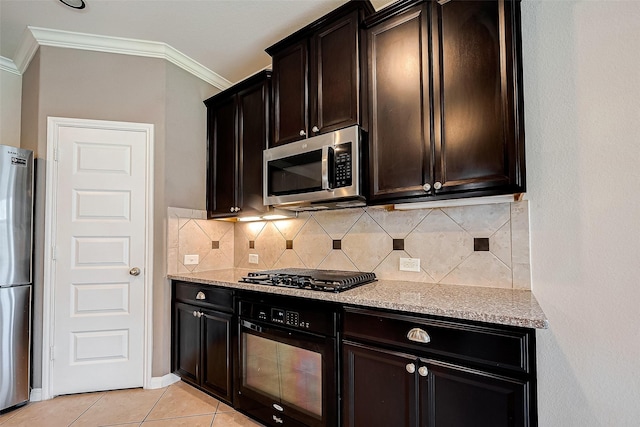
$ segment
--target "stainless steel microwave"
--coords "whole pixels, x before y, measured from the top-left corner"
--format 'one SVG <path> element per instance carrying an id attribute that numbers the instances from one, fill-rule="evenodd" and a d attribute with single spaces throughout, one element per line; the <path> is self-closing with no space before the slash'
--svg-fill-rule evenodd
<path id="1" fill-rule="evenodd" d="M 351 127 L 265 150 L 263 155 L 264 163 L 263 171 L 264 201 L 265 205 L 273 205 L 279 208 L 299 211 L 362 206 L 366 205 L 362 182 L 362 151 L 363 133 L 359 125 Z"/>

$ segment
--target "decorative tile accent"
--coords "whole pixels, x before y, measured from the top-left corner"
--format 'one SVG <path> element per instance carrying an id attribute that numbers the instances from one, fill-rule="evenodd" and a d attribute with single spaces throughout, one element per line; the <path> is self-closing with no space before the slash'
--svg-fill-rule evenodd
<path id="1" fill-rule="evenodd" d="M 332 250 L 326 257 L 318 266 L 318 268 L 323 269 L 335 270 L 356 271 L 360 271 L 351 260 L 347 256 L 342 250 Z"/>
<path id="2" fill-rule="evenodd" d="M 393 239 L 393 251 L 400 250 L 404 251 L 404 239 Z"/>
<path id="3" fill-rule="evenodd" d="M 440 210 L 435 210 L 430 214 L 405 238 L 405 250 L 412 258 L 421 258 L 421 268 L 438 282 L 473 252 L 473 238 L 449 217 Z"/>
<path id="4" fill-rule="evenodd" d="M 286 249 L 290 249 L 289 250 L 293 249 L 293 240 L 286 240 Z"/>
<path id="5" fill-rule="evenodd" d="M 347 234 L 342 240 L 342 247 L 344 252 L 360 271 L 373 271 L 386 256 L 391 252 L 392 244 L 392 238 L 367 214 L 363 214 L 358 220 Z"/>
<path id="6" fill-rule="evenodd" d="M 384 208 L 376 207 L 367 207 L 365 212 L 377 222 L 393 239 L 404 239 L 425 217 L 431 213 L 431 210 L 427 209 L 400 211 L 395 211 Z"/>
<path id="7" fill-rule="evenodd" d="M 496 204 L 478 205 L 456 207 L 444 208 L 441 210 L 465 230 L 470 233 L 473 237 L 489 237 L 492 235 L 510 219 L 510 203 L 500 203 Z"/>
<path id="8" fill-rule="evenodd" d="M 474 252 L 444 278 L 438 283 L 451 284 L 462 284 L 474 286 L 479 286 L 503 288 L 512 288 L 512 280 L 511 271 L 508 267 L 489 252 Z"/>
<path id="9" fill-rule="evenodd" d="M 317 268 L 318 266 L 332 249 L 332 240 L 320 225 L 314 218 L 310 218 L 301 229 L 295 239 L 295 252 L 307 267 L 312 268 Z"/>
<path id="10" fill-rule="evenodd" d="M 340 250 L 341 248 L 341 240 L 333 240 L 333 249 L 336 250 Z"/>
<path id="11" fill-rule="evenodd" d="M 364 210 L 360 208 L 354 209 L 347 209 L 332 211 L 322 211 L 314 212 L 312 216 L 320 225 L 332 239 L 342 239 L 345 235 L 363 214 Z"/>
<path id="12" fill-rule="evenodd" d="M 489 251 L 490 249 L 490 242 L 489 238 L 474 238 L 474 251 Z"/>
<path id="13" fill-rule="evenodd" d="M 273 223 L 274 222 L 269 222 L 264 227 L 255 242 L 255 250 L 259 255 L 259 259 L 269 268 L 275 264 L 275 263 L 286 249 L 286 242 L 284 238 Z"/>
<path id="14" fill-rule="evenodd" d="M 249 247 L 250 249 L 254 249 L 255 247 L 255 241 L 251 240 L 249 242 Z"/>
<path id="15" fill-rule="evenodd" d="M 218 241 L 212 241 L 211 244 L 212 244 L 211 248 L 214 249 L 219 249 L 220 245 L 220 242 Z"/>

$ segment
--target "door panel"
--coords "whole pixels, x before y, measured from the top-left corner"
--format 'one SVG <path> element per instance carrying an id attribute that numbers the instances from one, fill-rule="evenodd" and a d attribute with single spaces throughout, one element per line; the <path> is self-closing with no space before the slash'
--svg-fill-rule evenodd
<path id="1" fill-rule="evenodd" d="M 232 399 L 232 395 L 231 380 L 233 371 L 231 361 L 231 323 L 232 315 L 203 311 L 203 318 L 203 359 L 202 386 L 207 389 L 226 399 L 229 403 Z"/>
<path id="2" fill-rule="evenodd" d="M 209 154 L 207 211 L 214 214 L 230 214 L 232 208 L 236 207 L 236 167 L 237 163 L 236 156 L 236 118 L 235 97 L 231 97 L 221 104 L 208 108 L 209 120 L 209 150 L 213 150 L 213 155 Z"/>
<path id="3" fill-rule="evenodd" d="M 57 160 L 54 164 L 57 172 L 55 218 L 55 268 L 53 290 L 54 305 L 52 395 L 142 386 L 144 369 L 145 262 L 147 153 L 147 131 L 62 125 L 57 128 Z M 132 267 L 139 267 L 142 272 L 137 277 L 129 274 Z"/>

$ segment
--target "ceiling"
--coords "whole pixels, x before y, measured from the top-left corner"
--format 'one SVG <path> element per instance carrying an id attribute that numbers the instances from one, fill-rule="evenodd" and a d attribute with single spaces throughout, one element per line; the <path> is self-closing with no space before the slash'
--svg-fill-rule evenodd
<path id="1" fill-rule="evenodd" d="M 85 0 L 87 7 L 81 10 L 69 8 L 57 0 L 0 0 L 0 56 L 13 60 L 27 26 L 166 43 L 210 70 L 233 83 L 270 65 L 270 57 L 264 52 L 266 48 L 346 2 L 346 0 Z M 376 10 L 388 4 L 390 0 L 370 0 Z"/>

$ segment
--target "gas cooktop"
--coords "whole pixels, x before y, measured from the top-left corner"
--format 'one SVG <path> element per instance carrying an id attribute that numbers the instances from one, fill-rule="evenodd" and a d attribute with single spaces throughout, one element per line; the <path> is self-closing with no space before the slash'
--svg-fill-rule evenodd
<path id="1" fill-rule="evenodd" d="M 272 270 L 248 273 L 248 276 L 242 278 L 240 282 L 273 286 L 286 287 L 329 292 L 339 292 L 375 281 L 376 277 L 374 273 L 331 270 L 303 269 L 298 268 L 288 268 L 284 269 Z"/>

